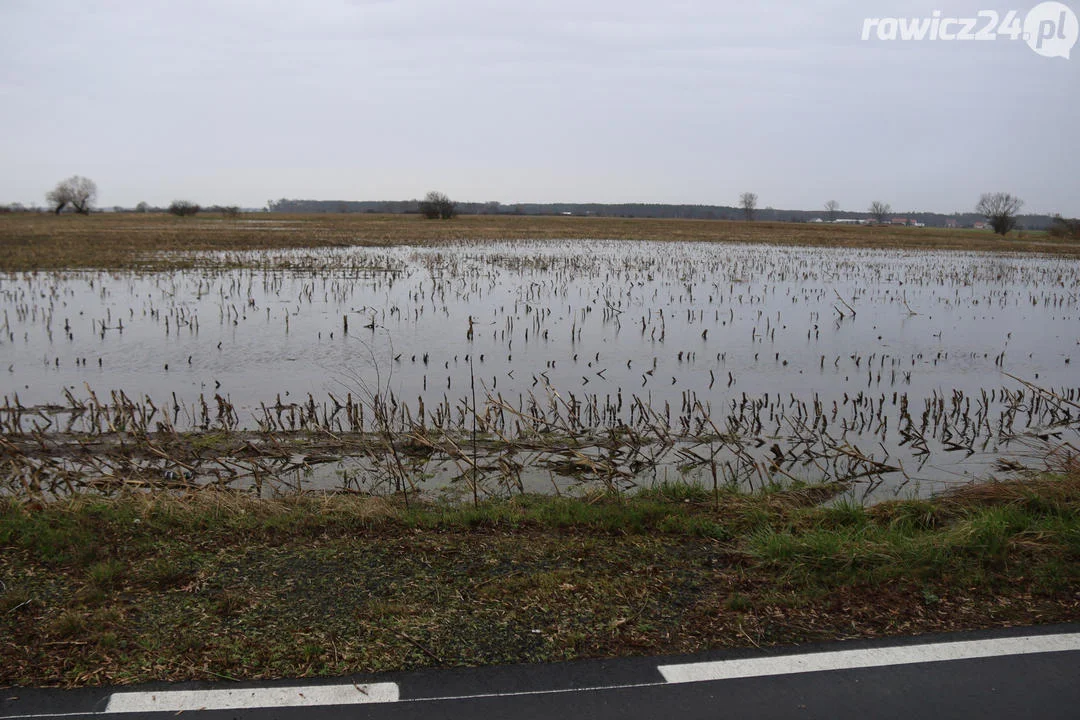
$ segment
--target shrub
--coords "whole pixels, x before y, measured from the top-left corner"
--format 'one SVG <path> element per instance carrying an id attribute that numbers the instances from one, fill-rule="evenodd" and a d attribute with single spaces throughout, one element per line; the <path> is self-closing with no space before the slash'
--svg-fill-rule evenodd
<path id="1" fill-rule="evenodd" d="M 188 216 L 192 216 L 198 213 L 201 209 L 200 205 L 188 201 L 176 200 L 171 203 L 168 209 L 170 213 L 180 217 Z"/>
<path id="2" fill-rule="evenodd" d="M 457 215 L 457 204 L 444 194 L 436 191 L 431 191 L 426 195 L 424 200 L 419 203 L 420 212 L 428 219 L 451 219 Z"/>
<path id="3" fill-rule="evenodd" d="M 1049 236 L 1062 239 L 1080 239 L 1080 219 L 1068 219 L 1064 218 L 1060 215 L 1055 215 L 1052 223 L 1047 231 Z"/>

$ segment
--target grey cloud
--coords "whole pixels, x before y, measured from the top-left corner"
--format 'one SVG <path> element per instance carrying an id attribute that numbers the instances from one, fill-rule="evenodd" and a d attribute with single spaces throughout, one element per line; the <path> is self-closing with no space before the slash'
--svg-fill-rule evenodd
<path id="1" fill-rule="evenodd" d="M 936 8 L 905 3 L 861 2 L 544 2 L 402 0 L 327 2 L 271 2 L 5 2 L 0 15 L 0 201 L 39 202 L 56 180 L 76 172 L 97 179 L 103 204 L 166 203 L 175 197 L 252 206 L 280 196 L 357 199 L 414 197 L 435 186 L 461 199 L 697 202 L 733 204 L 742 190 L 756 190 L 763 206 L 816 208 L 830 197 L 855 210 L 881 198 L 899 209 L 968 210 L 984 190 L 1011 190 L 1027 200 L 1029 209 L 1080 215 L 1080 184 L 1073 171 L 1080 155 L 1073 128 L 1080 106 L 1075 88 L 1080 62 L 1035 56 L 1023 43 L 864 42 L 858 38 L 866 16 L 923 16 Z M 974 14 L 983 4 L 965 0 L 941 6 L 950 15 Z"/>

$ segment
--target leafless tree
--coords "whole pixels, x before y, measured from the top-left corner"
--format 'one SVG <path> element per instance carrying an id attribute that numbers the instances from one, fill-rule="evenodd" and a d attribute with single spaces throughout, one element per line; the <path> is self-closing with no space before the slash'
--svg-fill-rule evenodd
<path id="1" fill-rule="evenodd" d="M 1047 230 L 1049 236 L 1056 238 L 1063 238 L 1080 239 L 1080 219 L 1068 219 L 1058 214 L 1053 217 L 1052 225 Z"/>
<path id="2" fill-rule="evenodd" d="M 174 200 L 168 208 L 168 212 L 180 217 L 188 216 L 192 216 L 196 214 L 201 210 L 201 206 L 193 202 L 182 200 Z"/>
<path id="3" fill-rule="evenodd" d="M 420 211 L 427 219 L 453 219 L 457 214 L 457 204 L 444 194 L 436 191 L 430 191 L 419 205 Z"/>
<path id="4" fill-rule="evenodd" d="M 743 192 L 740 197 L 740 205 L 743 210 L 745 219 L 751 222 L 754 218 L 754 213 L 757 206 L 758 197 L 756 193 L 750 192 Z"/>
<path id="5" fill-rule="evenodd" d="M 886 222 L 887 216 L 891 214 L 892 210 L 890 204 L 874 200 L 869 209 L 869 213 L 877 223 L 882 224 Z"/>
<path id="6" fill-rule="evenodd" d="M 149 211 L 150 207 L 148 203 L 144 201 L 140 201 L 135 207 L 134 211 L 138 213 L 146 213 Z"/>
<path id="7" fill-rule="evenodd" d="M 837 218 L 837 216 L 840 206 L 838 202 L 834 200 L 830 200 L 825 203 L 826 219 L 830 222 L 834 222 Z"/>
<path id="8" fill-rule="evenodd" d="M 49 204 L 54 207 L 54 211 L 57 215 L 69 205 L 79 214 L 89 214 L 91 206 L 97 195 L 97 186 L 91 179 L 76 175 L 64 180 L 60 181 L 53 190 L 46 194 L 46 198 Z"/>
<path id="9" fill-rule="evenodd" d="M 1025 202 L 1021 199 L 1008 193 L 998 192 L 982 194 L 975 210 L 986 217 L 995 233 L 1005 236 L 1016 225 L 1016 215 Z"/>

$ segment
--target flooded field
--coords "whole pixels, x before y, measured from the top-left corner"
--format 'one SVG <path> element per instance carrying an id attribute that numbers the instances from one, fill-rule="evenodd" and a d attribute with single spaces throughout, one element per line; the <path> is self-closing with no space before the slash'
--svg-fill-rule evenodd
<path id="1" fill-rule="evenodd" d="M 192 268 L 168 273 L 44 272 L 0 275 L 3 455 L 12 487 L 59 493 L 77 486 L 214 482 L 244 486 L 344 488 L 363 491 L 456 489 L 467 494 L 563 490 L 596 485 L 621 488 L 675 479 L 751 488 L 770 483 L 849 482 L 863 498 L 921 494 L 1029 464 L 1032 443 L 1074 440 L 1080 385 L 1071 357 L 1080 353 L 1079 276 L 1076 260 L 1054 257 L 686 243 L 550 241 L 195 255 Z"/>

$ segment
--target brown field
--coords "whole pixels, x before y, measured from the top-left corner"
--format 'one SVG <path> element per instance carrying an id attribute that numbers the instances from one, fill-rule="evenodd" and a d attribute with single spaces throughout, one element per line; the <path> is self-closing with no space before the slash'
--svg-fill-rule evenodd
<path id="1" fill-rule="evenodd" d="M 159 214 L 97 214 L 93 216 L 16 214 L 0 216 L 0 272 L 84 268 L 166 268 L 184 264 L 183 260 L 158 257 L 158 253 L 187 250 L 238 250 L 357 245 L 435 244 L 469 240 L 560 239 L 606 239 L 759 243 L 841 247 L 1036 252 L 1080 257 L 1080 243 L 1055 241 L 1040 233 L 1015 233 L 1004 239 L 985 231 L 895 227 L 871 227 L 729 221 L 525 216 L 463 216 L 451 221 L 430 221 L 414 215 L 333 214 L 318 215 L 249 214 L 234 218 L 206 215 L 188 219 Z"/>

